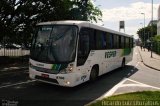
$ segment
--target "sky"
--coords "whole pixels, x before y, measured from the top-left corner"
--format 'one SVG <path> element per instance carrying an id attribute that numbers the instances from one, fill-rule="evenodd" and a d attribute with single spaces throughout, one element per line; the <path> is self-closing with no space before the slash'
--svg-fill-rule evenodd
<path id="1" fill-rule="evenodd" d="M 99 7 L 103 14 L 102 18 L 103 22 L 98 22 L 98 25 L 100 25 L 107 28 L 114 30 L 119 31 L 119 21 L 125 21 L 125 33 L 130 35 L 134 35 L 134 38 L 137 39 L 138 39 L 137 33 L 138 29 L 142 28 L 144 25 L 144 15 L 140 13 L 144 13 L 145 15 L 145 26 L 147 26 L 151 19 L 151 4 L 152 0 L 93 0 L 94 5 Z M 156 20 L 158 19 L 158 8 L 160 4 L 160 0 L 153 0 L 153 19 Z M 121 28 L 120 32 L 124 32 L 123 28 L 122 30 Z"/>

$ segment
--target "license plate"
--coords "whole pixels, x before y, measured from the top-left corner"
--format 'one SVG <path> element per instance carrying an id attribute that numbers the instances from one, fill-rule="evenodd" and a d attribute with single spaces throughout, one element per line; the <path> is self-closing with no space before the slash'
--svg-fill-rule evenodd
<path id="1" fill-rule="evenodd" d="M 41 76 L 45 78 L 49 78 L 49 75 L 47 74 L 41 74 Z"/>

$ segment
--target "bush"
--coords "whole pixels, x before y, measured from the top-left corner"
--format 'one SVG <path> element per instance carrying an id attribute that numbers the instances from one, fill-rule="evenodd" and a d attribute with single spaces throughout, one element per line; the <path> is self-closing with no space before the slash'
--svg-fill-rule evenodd
<path id="1" fill-rule="evenodd" d="M 154 40 L 159 41 L 160 41 L 160 35 L 156 35 L 154 38 Z"/>
<path id="2" fill-rule="evenodd" d="M 156 35 L 153 39 L 153 50 L 155 53 L 160 54 L 160 35 Z"/>

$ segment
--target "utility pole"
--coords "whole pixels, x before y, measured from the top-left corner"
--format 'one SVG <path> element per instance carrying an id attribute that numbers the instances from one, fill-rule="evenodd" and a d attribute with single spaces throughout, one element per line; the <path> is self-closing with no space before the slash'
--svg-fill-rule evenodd
<path id="1" fill-rule="evenodd" d="M 144 40 L 143 38 L 144 42 L 144 52 L 145 50 L 145 13 L 141 13 L 143 16 L 144 14 Z"/>
<path id="2" fill-rule="evenodd" d="M 153 0 L 152 1 L 152 7 L 151 5 L 152 9 L 152 13 L 151 18 L 152 16 L 151 21 L 151 37 L 153 37 Z M 151 58 L 153 57 L 152 54 L 153 44 L 152 43 L 153 43 L 151 39 Z"/>

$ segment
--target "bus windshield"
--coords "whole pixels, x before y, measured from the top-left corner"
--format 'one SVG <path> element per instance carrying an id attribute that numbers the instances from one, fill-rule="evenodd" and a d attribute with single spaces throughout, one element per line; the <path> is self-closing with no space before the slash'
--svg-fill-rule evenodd
<path id="1" fill-rule="evenodd" d="M 43 25 L 39 26 L 38 25 L 37 30 L 35 35 L 33 38 L 31 49 L 31 58 L 38 61 L 42 62 L 51 63 L 62 63 L 69 62 L 73 61 L 75 57 L 76 43 L 78 29 L 76 26 L 70 25 L 46 25 L 42 26 Z"/>

